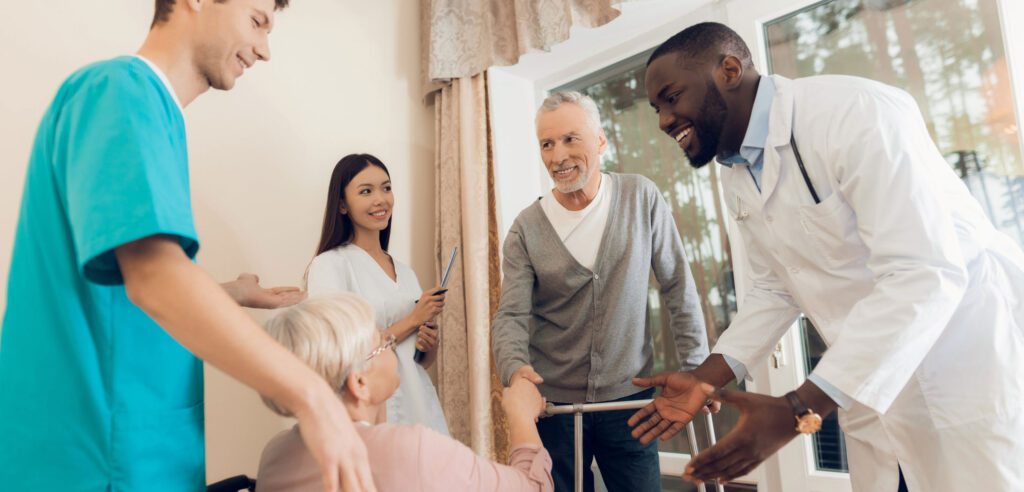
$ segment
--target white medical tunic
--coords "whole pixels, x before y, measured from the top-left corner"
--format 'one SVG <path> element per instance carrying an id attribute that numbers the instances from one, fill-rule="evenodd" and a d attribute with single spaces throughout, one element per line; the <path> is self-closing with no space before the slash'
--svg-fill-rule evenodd
<path id="1" fill-rule="evenodd" d="M 350 244 L 337 247 L 315 257 L 309 268 L 307 283 L 309 295 L 314 296 L 342 291 L 356 293 L 368 301 L 374 307 L 377 327 L 383 330 L 410 314 L 423 291 L 413 269 L 394 259 L 397 280 L 392 280 L 381 267 L 366 251 L 355 245 Z M 424 367 L 413 361 L 416 336 L 415 332 L 397 344 L 398 367 L 401 383 L 386 405 L 388 423 L 414 424 L 418 423 L 429 427 L 445 435 L 450 434 L 434 387 Z"/>

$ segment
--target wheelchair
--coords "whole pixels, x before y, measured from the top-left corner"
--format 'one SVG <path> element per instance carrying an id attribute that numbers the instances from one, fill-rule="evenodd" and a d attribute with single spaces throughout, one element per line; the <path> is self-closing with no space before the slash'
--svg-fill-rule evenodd
<path id="1" fill-rule="evenodd" d="M 207 485 L 206 492 L 234 492 L 245 491 L 254 492 L 256 489 L 256 480 L 245 475 L 238 475 Z"/>

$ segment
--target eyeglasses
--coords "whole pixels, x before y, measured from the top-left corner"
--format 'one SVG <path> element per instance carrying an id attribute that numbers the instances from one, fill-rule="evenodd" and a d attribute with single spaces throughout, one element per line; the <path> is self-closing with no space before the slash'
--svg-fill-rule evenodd
<path id="1" fill-rule="evenodd" d="M 367 362 L 389 349 L 394 349 L 396 344 L 396 340 L 395 336 L 389 334 L 384 340 L 380 346 L 372 351 L 365 359 Z"/>

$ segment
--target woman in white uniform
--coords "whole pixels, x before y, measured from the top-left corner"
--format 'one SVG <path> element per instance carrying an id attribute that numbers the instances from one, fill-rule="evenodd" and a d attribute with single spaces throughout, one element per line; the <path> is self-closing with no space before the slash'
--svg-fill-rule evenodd
<path id="1" fill-rule="evenodd" d="M 337 163 L 331 177 L 322 232 L 316 256 L 312 261 L 307 272 L 307 287 L 310 296 L 342 291 L 360 294 L 374 307 L 378 328 L 396 337 L 401 385 L 386 405 L 386 419 L 388 423 L 422 424 L 448 436 L 447 425 L 434 387 L 425 369 L 436 359 L 437 330 L 432 321 L 444 306 L 444 295 L 437 286 L 424 293 L 413 270 L 387 253 L 394 200 L 389 173 L 385 165 L 376 157 L 366 154 L 349 154 Z M 428 355 L 419 363 L 414 362 L 413 355 L 417 347 Z"/>

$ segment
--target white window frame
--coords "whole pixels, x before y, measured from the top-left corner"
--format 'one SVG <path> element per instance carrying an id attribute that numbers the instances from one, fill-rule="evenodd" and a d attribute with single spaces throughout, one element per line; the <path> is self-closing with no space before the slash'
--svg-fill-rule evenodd
<path id="1" fill-rule="evenodd" d="M 619 5 L 624 17 L 647 7 L 649 12 L 660 11 L 658 24 L 639 30 L 632 25 L 616 26 L 615 21 L 601 28 L 601 37 L 617 41 L 602 49 L 590 49 L 586 46 L 556 46 L 552 53 L 541 55 L 530 54 L 524 57 L 529 67 L 503 67 L 489 69 L 489 86 L 493 137 L 500 241 L 503 241 L 509 227 L 519 212 L 552 186 L 550 179 L 543 170 L 534 132 L 535 111 L 550 90 L 606 68 L 655 47 L 686 26 L 705 21 L 725 22 L 723 5 L 711 0 L 661 0 Z M 681 476 L 690 454 L 659 452 L 661 475 Z M 764 469 L 774 461 L 770 461 L 736 482 L 753 484 L 764 483 Z M 752 369 L 755 378 L 762 377 L 768 367 Z M 749 383 L 748 390 L 765 391 Z M 574 27 L 574 37 L 581 31 Z M 665 15 L 668 10 L 677 15 Z"/>

